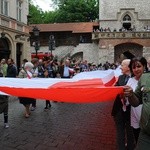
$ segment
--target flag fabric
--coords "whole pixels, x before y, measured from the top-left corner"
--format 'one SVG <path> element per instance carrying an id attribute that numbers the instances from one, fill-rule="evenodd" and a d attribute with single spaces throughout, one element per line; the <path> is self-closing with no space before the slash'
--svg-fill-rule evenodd
<path id="1" fill-rule="evenodd" d="M 25 79 L 15 78 L 0 78 L 0 91 L 7 94 L 20 97 L 29 97 L 44 100 L 52 100 L 61 102 L 78 103 L 88 103 L 101 102 L 113 100 L 115 99 L 116 95 L 123 92 L 123 88 L 114 86 L 115 81 L 116 83 L 116 77 L 119 76 L 114 73 L 116 72 L 112 70 L 109 70 L 105 71 L 99 71 L 83 72 L 76 75 L 73 78 L 69 79 L 47 78 L 34 78 L 30 79 L 24 78 Z"/>

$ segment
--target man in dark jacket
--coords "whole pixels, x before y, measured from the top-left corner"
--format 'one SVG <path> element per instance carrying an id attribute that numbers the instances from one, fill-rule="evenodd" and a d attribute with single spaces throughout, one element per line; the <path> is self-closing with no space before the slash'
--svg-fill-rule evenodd
<path id="1" fill-rule="evenodd" d="M 127 149 L 129 150 L 133 150 L 134 148 L 134 139 L 132 129 L 130 125 L 130 105 L 126 103 L 125 98 L 124 99 L 121 95 L 117 95 L 116 100 L 115 98 L 114 104 L 112 110 L 112 116 L 114 117 L 115 125 L 116 123 L 117 139 L 118 149 L 121 150 L 126 150 L 126 146 L 125 145 L 126 143 L 125 138 L 127 138 Z M 121 65 L 122 75 L 120 75 L 117 82 L 116 81 L 116 86 L 122 86 L 126 85 L 127 82 L 130 76 L 130 71 L 129 67 L 130 59 L 126 59 L 122 61 Z"/>
<path id="2" fill-rule="evenodd" d="M 9 58 L 7 62 L 8 65 L 7 70 L 7 76 L 5 77 L 16 78 L 17 76 L 17 68 L 14 64 L 14 63 L 13 59 Z"/>

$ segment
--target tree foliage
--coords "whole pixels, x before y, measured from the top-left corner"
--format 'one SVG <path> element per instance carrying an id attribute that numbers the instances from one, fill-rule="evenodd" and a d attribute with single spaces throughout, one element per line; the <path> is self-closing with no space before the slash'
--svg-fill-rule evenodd
<path id="1" fill-rule="evenodd" d="M 29 10 L 29 15 L 31 16 L 30 20 L 29 20 L 31 24 L 46 23 L 53 23 L 72 22 L 87 22 L 92 21 L 98 18 L 99 12 L 99 0 L 53 0 L 54 3 L 57 9 L 56 9 L 53 11 L 43 12 L 38 6 L 34 6 L 32 3 L 32 1 L 30 1 Z"/>
<path id="2" fill-rule="evenodd" d="M 44 23 L 42 17 L 43 19 L 44 12 L 37 6 L 35 6 L 31 3 L 29 3 L 29 16 L 28 20 L 30 24 L 33 24 Z"/>

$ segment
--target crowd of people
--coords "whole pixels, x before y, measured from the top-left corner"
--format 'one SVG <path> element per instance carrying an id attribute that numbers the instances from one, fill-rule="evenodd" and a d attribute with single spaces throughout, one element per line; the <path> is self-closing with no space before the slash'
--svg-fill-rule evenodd
<path id="1" fill-rule="evenodd" d="M 133 32 L 137 31 L 136 27 L 134 25 L 131 29 L 131 27 L 128 29 L 127 29 L 123 27 L 122 27 L 119 29 L 117 30 L 115 27 L 112 31 L 110 28 L 110 27 L 105 28 L 101 27 L 98 29 L 94 29 L 93 32 Z M 150 26 L 148 25 L 144 27 L 141 31 L 147 32 L 148 31 L 149 33 L 150 29 Z"/>
<path id="2" fill-rule="evenodd" d="M 61 61 L 59 61 L 55 58 L 51 57 L 43 57 L 43 59 L 34 58 L 30 61 L 26 60 L 28 59 L 23 59 L 22 64 L 19 70 L 12 58 L 7 59 L 1 59 L 0 64 L 0 77 L 15 78 L 65 78 L 71 78 L 75 75 L 80 72 L 88 71 L 101 70 L 114 69 L 118 66 L 116 64 L 112 64 L 107 62 L 106 63 L 102 65 L 102 64 L 97 65 L 94 63 L 88 63 L 87 60 L 83 61 L 78 61 L 67 58 Z M 25 111 L 24 115 L 26 119 L 27 118 L 30 117 L 31 111 L 34 111 L 36 107 L 36 99 L 24 97 L 18 97 L 20 103 L 24 105 Z M 8 99 L 9 97 L 5 95 L 0 95 L 0 113 L 4 113 L 4 127 L 7 128 L 9 127 L 8 122 Z M 50 109 L 51 105 L 50 101 L 49 100 L 45 100 L 45 105 L 44 109 L 46 110 Z"/>
<path id="3" fill-rule="evenodd" d="M 124 59 L 121 64 L 122 75 L 119 76 L 118 80 L 114 86 L 124 86 L 124 93 L 116 96 L 112 110 L 112 114 L 116 126 L 117 138 L 118 150 L 134 150 L 135 146 L 139 150 L 147 150 L 150 146 L 150 117 L 150 111 L 147 110 L 147 107 L 150 106 L 150 90 L 145 91 L 144 88 L 150 88 L 150 81 L 145 80 L 150 76 L 148 72 L 148 65 L 147 61 L 144 57 L 140 57 L 136 58 L 135 57 L 131 59 Z M 117 68 L 119 64 L 111 63 L 107 62 L 103 64 L 96 64 L 93 62 L 89 64 L 87 60 L 81 61 L 73 60 L 69 58 L 59 61 L 55 58 L 51 57 L 44 57 L 43 59 L 33 58 L 30 62 L 26 59 L 23 60 L 21 68 L 18 71 L 13 59 L 9 58 L 8 60 L 2 58 L 0 65 L 0 77 L 17 78 L 71 78 L 78 73 L 88 71 L 102 70 L 115 69 Z M 19 97 L 19 102 L 24 105 L 25 111 L 25 115 L 24 113 L 25 118 L 30 117 L 31 111 L 34 111 L 36 107 L 36 99 L 23 97 Z M 9 127 L 8 122 L 8 96 L 4 95 L 0 95 L 0 113 L 4 113 L 4 127 L 7 128 Z M 51 106 L 50 100 L 45 100 L 45 110 L 49 109 Z M 145 120 L 146 116 L 148 120 Z M 145 74 L 147 74 L 145 78 Z"/>

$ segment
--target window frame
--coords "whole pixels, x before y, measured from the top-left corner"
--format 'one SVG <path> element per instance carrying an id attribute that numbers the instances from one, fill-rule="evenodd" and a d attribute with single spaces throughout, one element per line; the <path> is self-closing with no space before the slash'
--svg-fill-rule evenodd
<path id="1" fill-rule="evenodd" d="M 1 9 L 0 7 L 1 10 L 0 11 L 2 15 L 8 16 L 9 14 L 9 1 L 7 0 L 1 0 Z"/>
<path id="2" fill-rule="evenodd" d="M 16 0 L 16 19 L 21 22 L 22 20 L 22 1 L 20 0 Z"/>

